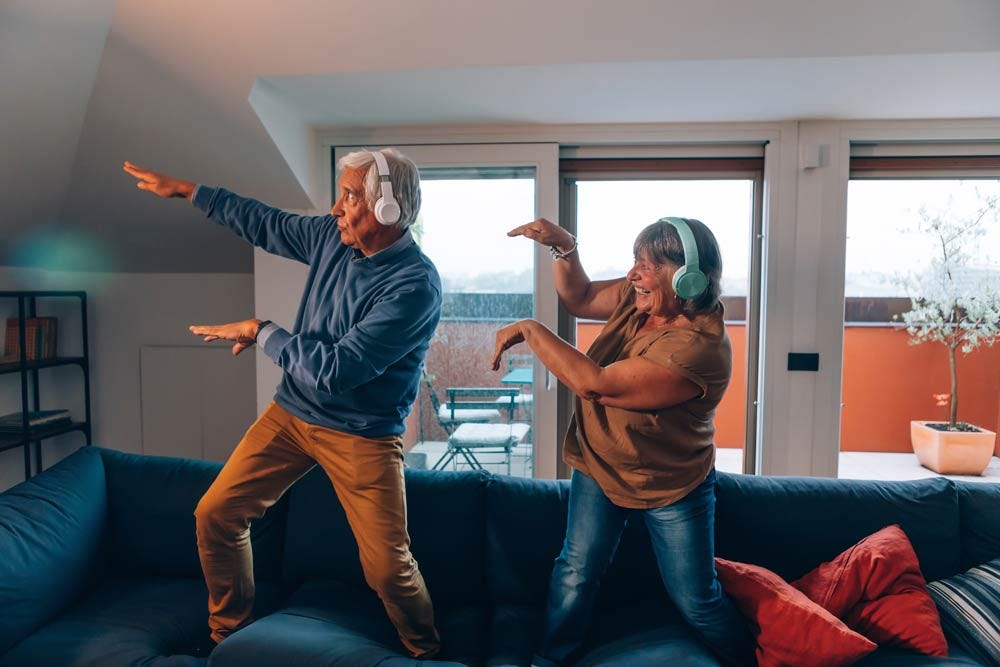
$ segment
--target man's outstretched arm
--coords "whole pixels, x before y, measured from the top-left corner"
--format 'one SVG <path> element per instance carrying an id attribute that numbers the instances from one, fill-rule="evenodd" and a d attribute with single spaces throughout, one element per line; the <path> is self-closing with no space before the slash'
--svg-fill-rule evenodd
<path id="1" fill-rule="evenodd" d="M 307 264 L 311 261 L 316 244 L 329 232 L 334 231 L 335 223 L 331 216 L 301 216 L 270 207 L 256 200 L 243 197 L 224 189 L 203 186 L 139 167 L 129 162 L 125 162 L 122 169 L 137 179 L 137 187 L 164 198 L 181 197 L 189 200 L 215 222 L 226 227 L 248 242 L 271 253 Z"/>

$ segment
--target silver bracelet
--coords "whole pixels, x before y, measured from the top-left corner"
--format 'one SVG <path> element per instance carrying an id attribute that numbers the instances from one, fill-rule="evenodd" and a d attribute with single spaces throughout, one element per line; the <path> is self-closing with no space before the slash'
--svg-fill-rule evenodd
<path id="1" fill-rule="evenodd" d="M 575 236 L 573 237 L 573 245 L 571 249 L 565 252 L 560 252 L 555 244 L 548 247 L 553 260 L 565 260 L 577 251 L 578 247 L 578 243 Z"/>

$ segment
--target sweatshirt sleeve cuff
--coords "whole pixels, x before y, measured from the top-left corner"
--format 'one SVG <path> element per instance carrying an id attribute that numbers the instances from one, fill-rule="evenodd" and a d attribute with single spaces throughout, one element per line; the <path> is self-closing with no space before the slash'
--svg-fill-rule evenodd
<path id="1" fill-rule="evenodd" d="M 197 184 L 192 199 L 193 205 L 207 214 L 211 213 L 218 189 Z"/>
<path id="2" fill-rule="evenodd" d="M 273 323 L 264 327 L 259 333 L 257 339 L 257 344 L 263 352 L 277 364 L 281 351 L 290 339 L 291 335 L 288 331 Z"/>

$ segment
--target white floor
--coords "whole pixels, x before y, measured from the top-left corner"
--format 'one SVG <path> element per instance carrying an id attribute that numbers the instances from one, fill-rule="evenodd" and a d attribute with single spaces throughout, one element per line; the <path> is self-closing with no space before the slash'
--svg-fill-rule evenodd
<path id="1" fill-rule="evenodd" d="M 839 462 L 840 478 L 855 479 L 906 480 L 943 476 L 922 466 L 918 463 L 915 453 L 889 453 L 841 452 Z M 982 476 L 943 475 L 949 479 L 973 482 L 1000 483 L 1000 458 L 993 456 Z"/>
<path id="2" fill-rule="evenodd" d="M 937 477 L 941 475 L 920 465 L 915 454 L 910 453 L 848 452 L 841 452 L 839 458 L 839 479 L 907 480 Z M 718 448 L 716 458 L 716 466 L 718 470 L 736 473 L 742 472 L 742 449 Z M 949 479 L 974 482 L 1000 483 L 1000 458 L 993 457 L 982 476 L 943 475 Z"/>
<path id="3" fill-rule="evenodd" d="M 910 453 L 841 452 L 839 460 L 839 477 L 843 479 L 908 480 L 942 476 L 919 465 L 915 455 Z M 446 442 L 421 442 L 407 454 L 407 462 L 412 468 L 429 469 L 445 454 L 448 446 Z M 718 470 L 735 473 L 741 473 L 743 449 L 719 448 L 716 457 L 716 466 Z M 511 475 L 524 477 L 531 476 L 531 445 L 521 445 L 511 457 Z M 945 476 L 955 480 L 990 483 L 1000 483 L 1000 458 L 993 457 L 983 476 Z M 491 472 L 499 474 L 508 474 L 503 454 L 478 453 L 476 458 Z M 470 466 L 458 457 L 445 467 L 449 470 L 468 470 Z"/>

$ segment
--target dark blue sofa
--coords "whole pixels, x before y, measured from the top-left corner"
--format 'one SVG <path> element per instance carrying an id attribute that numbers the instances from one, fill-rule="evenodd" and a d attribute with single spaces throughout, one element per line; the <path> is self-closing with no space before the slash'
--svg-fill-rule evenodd
<path id="1" fill-rule="evenodd" d="M 206 594 L 197 557 L 192 511 L 221 466 L 198 461 L 140 456 L 87 447 L 33 479 L 0 495 L 0 665 L 60 667 L 139 665 L 147 667 L 348 666 L 410 667 L 418 663 L 406 657 L 375 595 L 364 585 L 355 543 L 330 484 L 318 469 L 306 476 L 252 528 L 259 620 L 226 640 L 206 659 L 185 655 L 206 636 Z M 411 544 L 431 592 L 446 650 L 441 659 L 492 667 L 527 664 L 541 626 L 546 583 L 564 531 L 568 484 L 470 473 L 407 471 Z M 718 553 L 725 558 L 762 564 L 791 581 L 883 525 L 899 523 L 911 538 L 928 580 L 946 577 L 1000 555 L 1000 488 L 935 479 L 911 482 L 860 482 L 799 478 L 762 478 L 720 474 L 718 493 Z M 718 664 L 678 619 L 661 586 L 642 523 L 628 527 L 617 558 L 602 587 L 594 623 L 576 664 L 585 666 L 700 665 Z M 933 659 L 880 648 L 860 665 L 976 665 L 955 649 L 950 659 Z"/>

